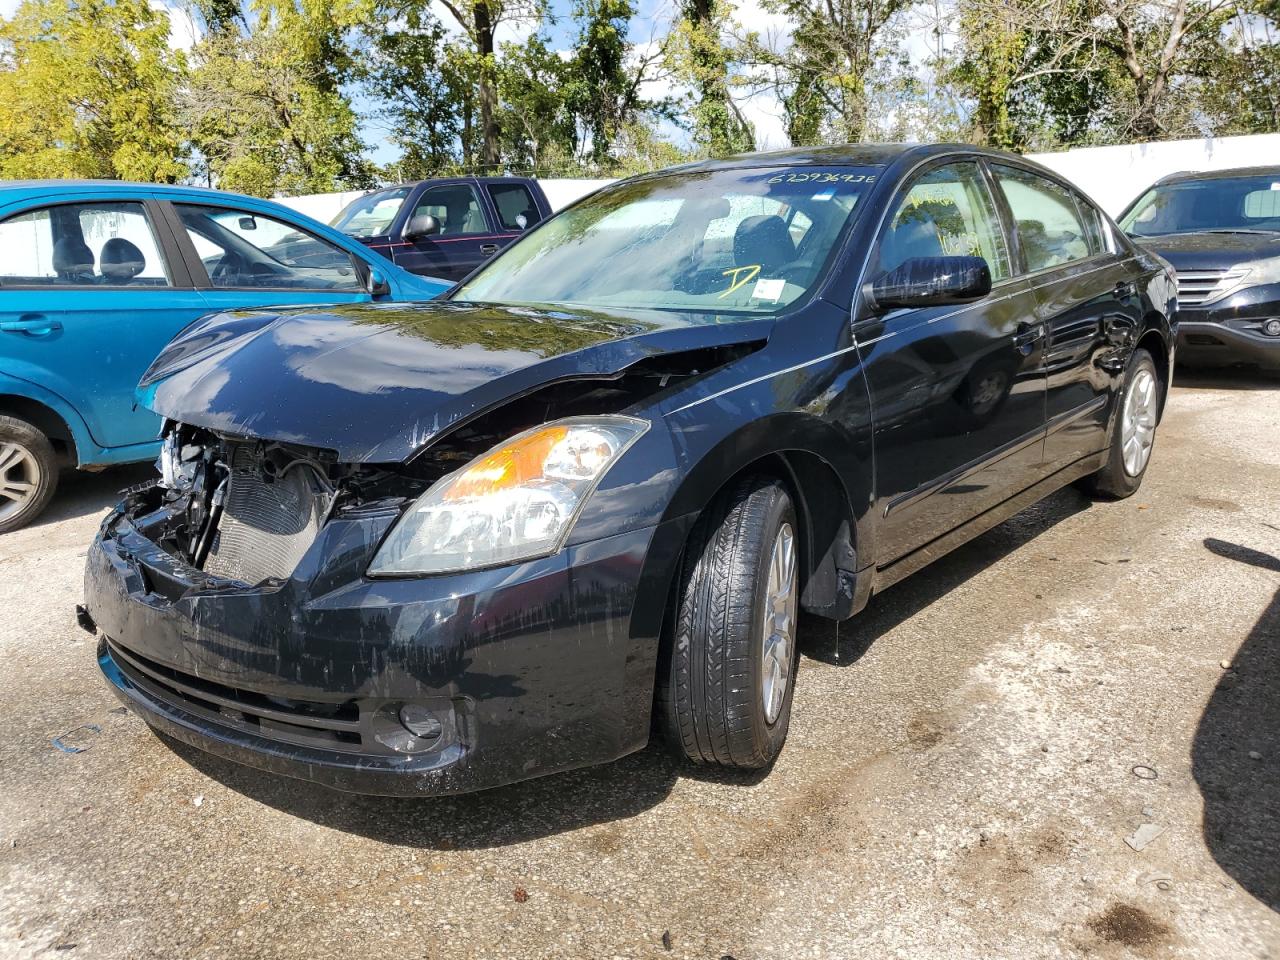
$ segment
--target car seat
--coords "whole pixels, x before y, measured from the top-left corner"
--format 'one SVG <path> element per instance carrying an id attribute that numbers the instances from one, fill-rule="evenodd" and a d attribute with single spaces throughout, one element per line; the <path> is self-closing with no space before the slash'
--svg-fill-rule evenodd
<path id="1" fill-rule="evenodd" d="M 903 212 L 909 219 L 899 219 L 885 235 L 880 249 L 880 269 L 886 272 L 894 269 L 910 259 L 919 258 L 940 257 L 945 255 L 937 225 L 929 214 L 914 208 L 909 208 Z"/>
<path id="2" fill-rule="evenodd" d="M 780 268 L 793 262 L 796 256 L 796 249 L 785 221 L 778 215 L 759 215 L 744 218 L 735 230 L 733 246 L 735 266 L 759 265 L 763 276 L 775 274 Z"/>
<path id="3" fill-rule="evenodd" d="M 94 272 L 95 258 L 87 244 L 80 237 L 64 237 L 55 243 L 52 253 L 52 266 L 59 280 L 70 283 L 84 284 L 96 282 L 97 279 Z"/>
<path id="4" fill-rule="evenodd" d="M 100 256 L 100 267 L 103 279 L 109 284 L 122 285 L 132 282 L 146 267 L 145 256 L 137 246 L 124 238 L 116 237 L 108 240 L 103 246 Z"/>

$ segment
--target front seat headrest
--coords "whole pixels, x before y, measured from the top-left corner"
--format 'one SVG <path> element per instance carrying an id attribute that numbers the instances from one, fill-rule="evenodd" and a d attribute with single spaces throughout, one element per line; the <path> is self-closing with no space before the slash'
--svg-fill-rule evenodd
<path id="1" fill-rule="evenodd" d="M 897 222 L 885 236 L 882 245 L 880 257 L 880 268 L 885 271 L 892 270 L 906 261 L 915 258 L 942 257 L 944 253 L 936 224 L 931 217 L 912 216 L 914 218 Z"/>
<path id="2" fill-rule="evenodd" d="M 739 223 L 734 236 L 734 261 L 737 266 L 760 265 L 762 272 L 770 273 L 795 259 L 796 250 L 785 221 L 778 215 L 759 215 L 746 218 Z"/>
<path id="3" fill-rule="evenodd" d="M 133 243 L 123 238 L 117 237 L 107 241 L 101 250 L 100 267 L 103 278 L 115 283 L 128 283 L 144 271 L 146 262 L 142 251 Z"/>
<path id="4" fill-rule="evenodd" d="M 60 279 L 81 282 L 94 279 L 94 267 L 95 259 L 91 250 L 83 240 L 77 237 L 64 237 L 55 243 L 52 253 L 52 267 Z"/>

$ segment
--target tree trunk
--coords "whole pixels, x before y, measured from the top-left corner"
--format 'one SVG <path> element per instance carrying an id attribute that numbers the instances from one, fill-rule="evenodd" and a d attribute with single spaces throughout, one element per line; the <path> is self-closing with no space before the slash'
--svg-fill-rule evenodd
<path id="1" fill-rule="evenodd" d="M 493 78 L 494 52 L 494 28 L 487 0 L 477 0 L 473 7 L 476 43 L 482 66 L 479 82 L 479 100 L 482 141 L 482 153 L 481 160 L 487 174 L 495 172 L 500 160 L 496 114 L 497 106 L 497 94 Z"/>

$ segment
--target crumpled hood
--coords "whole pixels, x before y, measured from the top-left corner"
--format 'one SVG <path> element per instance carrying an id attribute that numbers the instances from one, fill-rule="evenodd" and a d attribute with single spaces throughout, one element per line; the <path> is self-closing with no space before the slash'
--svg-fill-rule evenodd
<path id="1" fill-rule="evenodd" d="M 1176 270 L 1227 269 L 1259 259 L 1280 256 L 1280 233 L 1261 233 L 1195 232 L 1136 238 L 1140 244 L 1158 254 L 1172 264 Z"/>
<path id="2" fill-rule="evenodd" d="M 663 353 L 765 340 L 773 323 L 771 319 L 622 311 L 601 312 L 431 302 L 345 305 L 283 311 L 244 311 L 212 315 L 194 324 L 171 342 L 144 375 L 138 393 L 141 404 L 173 420 L 227 433 L 332 449 L 343 462 L 397 462 L 405 460 L 445 429 L 477 413 L 553 381 L 616 374 L 640 360 Z"/>

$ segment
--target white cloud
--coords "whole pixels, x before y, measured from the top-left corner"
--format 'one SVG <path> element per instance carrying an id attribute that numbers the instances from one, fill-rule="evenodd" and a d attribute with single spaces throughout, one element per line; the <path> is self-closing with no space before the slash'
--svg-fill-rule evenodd
<path id="1" fill-rule="evenodd" d="M 0 18 L 8 18 L 12 16 L 19 6 L 20 0 L 0 0 Z"/>
<path id="2" fill-rule="evenodd" d="M 189 8 L 181 5 L 170 5 L 160 0 L 151 0 L 151 10 L 166 13 L 170 22 L 169 47 L 174 50 L 188 51 L 193 48 L 200 38 L 200 31 Z M 0 0 L 1 4 L 8 0 Z"/>

